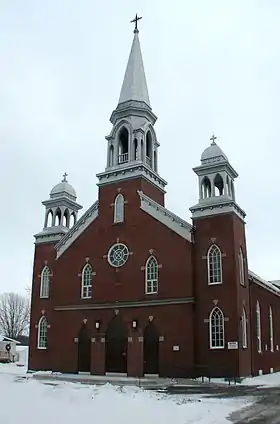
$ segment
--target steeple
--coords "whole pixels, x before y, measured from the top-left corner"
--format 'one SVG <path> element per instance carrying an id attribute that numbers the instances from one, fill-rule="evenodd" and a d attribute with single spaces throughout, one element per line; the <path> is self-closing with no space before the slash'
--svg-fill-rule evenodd
<path id="1" fill-rule="evenodd" d="M 196 218 L 231 212 L 235 213 L 243 220 L 247 214 L 237 205 L 235 198 L 234 180 L 238 177 L 238 174 L 230 164 L 228 158 L 216 142 L 217 137 L 213 135 L 210 139 L 212 142 L 210 146 L 205 149 L 201 156 L 201 165 L 192 169 L 198 175 L 199 183 L 199 200 L 197 204 L 190 208 L 192 214 L 192 218 Z"/>
<path id="2" fill-rule="evenodd" d="M 136 28 L 134 31 L 134 37 L 127 66 L 123 82 L 119 99 L 119 104 L 125 102 L 132 100 L 137 101 L 143 102 L 150 107 L 150 103 L 147 84 L 141 50 L 139 39 L 139 30 Z"/>
<path id="3" fill-rule="evenodd" d="M 134 36 L 118 103 L 116 108 L 111 115 L 110 120 L 113 125 L 110 135 L 106 137 L 108 142 L 107 153 L 107 164 L 105 172 L 98 174 L 99 181 L 99 185 L 106 184 L 119 180 L 129 179 L 141 176 L 143 176 L 163 191 L 166 183 L 158 174 L 158 151 L 159 145 L 154 128 L 157 117 L 153 112 L 150 103 L 139 38 L 138 21 L 143 18 L 136 16 L 132 22 L 135 22 Z"/>

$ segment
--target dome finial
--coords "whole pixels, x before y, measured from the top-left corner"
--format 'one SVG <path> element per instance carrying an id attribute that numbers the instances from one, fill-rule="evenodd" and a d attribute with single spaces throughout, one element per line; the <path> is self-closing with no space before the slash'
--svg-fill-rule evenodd
<path id="1" fill-rule="evenodd" d="M 211 139 L 210 137 L 211 142 L 212 141 L 211 145 L 215 145 L 217 143 L 215 141 L 217 138 L 214 134 L 213 132 Z"/>
<path id="2" fill-rule="evenodd" d="M 63 182 L 68 182 L 67 179 L 68 174 L 65 172 L 63 175 L 62 183 Z"/>
<path id="3" fill-rule="evenodd" d="M 138 22 L 141 18 L 142 20 L 142 17 L 138 17 L 137 12 L 135 16 L 135 17 L 131 22 L 131 23 L 135 23 L 135 26 L 134 33 L 138 33 L 139 32 L 138 27 Z"/>

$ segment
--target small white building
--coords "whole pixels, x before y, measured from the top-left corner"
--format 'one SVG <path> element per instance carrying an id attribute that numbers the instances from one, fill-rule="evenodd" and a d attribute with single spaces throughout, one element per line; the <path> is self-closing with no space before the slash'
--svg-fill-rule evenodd
<path id="1" fill-rule="evenodd" d="M 4 336 L 0 336 L 0 362 L 13 362 L 17 360 L 17 345 L 21 343 L 15 340 Z"/>

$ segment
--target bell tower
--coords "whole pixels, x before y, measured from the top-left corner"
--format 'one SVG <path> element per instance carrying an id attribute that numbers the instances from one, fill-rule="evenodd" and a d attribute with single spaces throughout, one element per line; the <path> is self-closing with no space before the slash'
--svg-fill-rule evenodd
<path id="1" fill-rule="evenodd" d="M 225 154 L 216 142 L 214 134 L 211 138 L 211 145 L 204 150 L 201 157 L 201 164 L 192 170 L 198 175 L 199 191 L 199 199 L 197 204 L 191 207 L 194 230 L 194 252 L 193 261 L 195 279 L 194 288 L 196 300 L 195 319 L 196 326 L 194 334 L 198 335 L 195 343 L 197 360 L 200 365 L 208 366 L 211 371 L 212 375 L 247 376 L 251 374 L 251 345 L 249 340 L 250 330 L 250 305 L 245 227 L 245 213 L 237 203 L 234 182 L 238 175 Z"/>
<path id="2" fill-rule="evenodd" d="M 151 107 L 139 39 L 138 21 L 143 18 L 136 16 L 132 22 L 135 24 L 134 32 L 134 36 L 117 107 L 111 114 L 110 121 L 113 126 L 110 134 L 106 137 L 107 143 L 107 158 L 105 171 L 96 175 L 99 180 L 99 187 L 117 182 L 134 179 L 142 180 L 144 179 L 154 186 L 164 194 L 164 188 L 167 183 L 159 176 L 158 169 L 158 156 L 159 144 L 154 127 L 157 118 Z"/>

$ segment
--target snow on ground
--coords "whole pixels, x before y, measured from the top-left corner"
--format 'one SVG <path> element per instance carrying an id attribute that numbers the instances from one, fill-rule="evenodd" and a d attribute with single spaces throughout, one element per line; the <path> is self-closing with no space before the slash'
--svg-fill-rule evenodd
<path id="1" fill-rule="evenodd" d="M 177 424 L 228 424 L 227 416 L 232 412 L 250 404 L 249 400 L 242 398 L 228 399 L 212 399 L 197 395 L 169 395 L 146 391 L 132 387 L 114 387 L 108 384 L 104 386 L 91 386 L 78 383 L 54 382 L 53 384 L 37 381 L 29 375 L 27 379 L 21 377 L 26 371 L 26 367 L 19 367 L 15 364 L 0 364 L 0 402 L 2 406 L 0 410 L 0 422 L 7 424 L 13 424 L 20 421 L 35 424 L 39 420 L 41 424 L 57 423 L 61 421 L 70 424 L 75 424 L 81 420 L 88 422 L 95 418 L 100 419 L 106 424 L 144 424 L 153 424 L 157 421 L 166 424 L 173 422 Z"/>
<path id="2" fill-rule="evenodd" d="M 237 385 L 246 386 L 254 386 L 273 387 L 280 386 L 280 372 L 275 372 L 277 373 L 266 374 L 261 376 L 244 378 L 241 382 L 242 383 L 236 383 Z M 212 378 L 210 382 L 210 383 L 219 384 L 230 384 L 225 379 L 217 378 Z M 208 379 L 204 379 L 204 382 L 208 383 Z M 196 379 L 196 381 L 202 381 L 202 379 Z M 232 385 L 235 382 L 231 382 Z"/>

